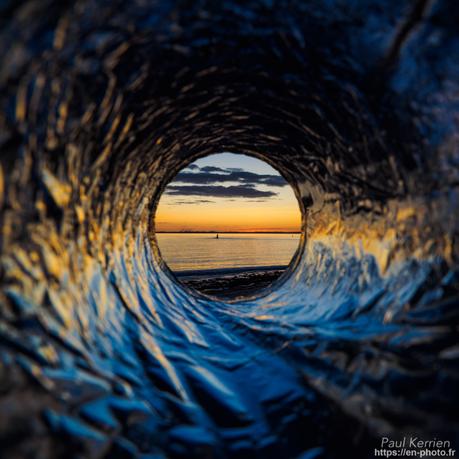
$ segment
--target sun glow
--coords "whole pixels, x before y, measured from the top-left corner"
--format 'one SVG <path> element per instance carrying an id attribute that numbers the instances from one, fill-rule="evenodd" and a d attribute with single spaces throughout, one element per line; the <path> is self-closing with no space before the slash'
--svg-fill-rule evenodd
<path id="1" fill-rule="evenodd" d="M 201 231 L 232 232 L 298 232 L 301 228 L 301 215 L 297 200 L 291 188 L 274 169 L 262 161 L 246 156 L 226 153 L 207 157 L 197 161 L 183 170 L 165 190 L 157 210 L 155 220 L 155 228 L 157 232 L 197 232 Z"/>

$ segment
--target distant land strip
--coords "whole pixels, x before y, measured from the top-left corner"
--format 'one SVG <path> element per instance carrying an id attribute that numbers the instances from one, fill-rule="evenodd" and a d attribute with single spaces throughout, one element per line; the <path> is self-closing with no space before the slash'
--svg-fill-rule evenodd
<path id="1" fill-rule="evenodd" d="M 159 233 L 164 234 L 301 234 L 303 231 L 191 231 L 184 230 L 180 231 L 155 231 L 158 235 Z"/>

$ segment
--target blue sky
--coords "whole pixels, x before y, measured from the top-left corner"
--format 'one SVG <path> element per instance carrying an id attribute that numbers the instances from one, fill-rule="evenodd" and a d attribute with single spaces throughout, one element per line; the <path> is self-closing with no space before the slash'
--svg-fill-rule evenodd
<path id="1" fill-rule="evenodd" d="M 240 168 L 246 171 L 253 172 L 260 174 L 268 174 L 279 175 L 279 173 L 267 163 L 256 158 L 241 154 L 225 153 L 216 154 L 207 156 L 198 160 L 193 163 L 200 167 L 209 166 L 214 166 L 224 168 Z"/>
<path id="2" fill-rule="evenodd" d="M 155 227 L 157 231 L 283 231 L 287 232 L 300 230 L 301 216 L 298 203 L 292 189 L 276 170 L 263 161 L 249 156 L 229 153 L 222 153 L 201 158 L 182 170 L 166 188 L 160 200 L 155 218 Z"/>

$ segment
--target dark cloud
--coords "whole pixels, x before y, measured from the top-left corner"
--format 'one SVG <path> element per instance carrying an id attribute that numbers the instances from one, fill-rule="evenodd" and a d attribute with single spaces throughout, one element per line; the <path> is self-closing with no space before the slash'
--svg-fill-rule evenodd
<path id="1" fill-rule="evenodd" d="M 225 169 L 213 166 L 204 166 L 206 167 L 201 167 L 200 170 L 204 172 L 217 172 L 226 173 L 227 171 L 227 169 Z"/>
<path id="2" fill-rule="evenodd" d="M 200 171 L 202 172 L 195 173 L 185 172 L 181 172 L 175 177 L 174 182 L 188 183 L 197 184 L 201 184 L 214 183 L 219 181 L 226 181 L 226 175 L 208 173 Z M 220 180 L 215 177 L 220 177 L 221 175 L 221 180 Z"/>
<path id="3" fill-rule="evenodd" d="M 208 166 L 209 167 L 203 168 L 198 172 L 182 172 L 177 175 L 174 181 L 177 182 L 195 184 L 209 184 L 227 182 L 237 182 L 249 185 L 264 185 L 276 187 L 283 187 L 287 185 L 287 183 L 280 175 L 268 174 L 258 174 L 251 172 L 241 170 L 237 171 L 226 169 L 226 170 L 219 168 Z"/>
<path id="4" fill-rule="evenodd" d="M 185 205 L 192 204 L 213 203 L 215 203 L 216 202 L 212 200 L 202 199 L 194 199 L 192 200 L 180 200 L 174 201 L 174 205 L 180 205 L 187 204 Z"/>
<path id="5" fill-rule="evenodd" d="M 268 174 L 258 174 L 246 171 L 233 171 L 228 175 L 233 178 L 233 181 L 238 181 L 242 182 L 262 185 L 266 185 L 278 187 L 282 187 L 287 185 L 287 183 L 280 175 Z"/>
<path id="6" fill-rule="evenodd" d="M 245 198 L 252 199 L 261 198 L 261 201 L 271 199 L 279 194 L 275 192 L 259 190 L 257 186 L 283 187 L 288 184 L 279 174 L 260 174 L 253 172 L 246 171 L 240 168 L 224 168 L 213 166 L 198 167 L 197 165 L 192 164 L 187 168 L 178 174 L 172 184 L 166 188 L 165 193 L 172 196 L 181 196 L 185 197 L 194 196 L 205 196 L 221 198 Z M 210 202 L 206 200 L 193 200 L 192 201 L 186 200 L 177 201 L 176 204 L 188 204 L 202 202 Z M 229 186 L 220 185 L 223 183 L 232 183 Z"/>
<path id="7" fill-rule="evenodd" d="M 207 196 L 228 198 L 232 198 L 236 197 L 241 198 L 268 198 L 277 196 L 277 193 L 270 191 L 264 191 L 256 189 L 253 185 L 221 186 L 216 185 L 212 186 L 201 186 L 187 185 L 181 186 L 175 185 L 167 186 L 165 193 L 174 196 Z"/>

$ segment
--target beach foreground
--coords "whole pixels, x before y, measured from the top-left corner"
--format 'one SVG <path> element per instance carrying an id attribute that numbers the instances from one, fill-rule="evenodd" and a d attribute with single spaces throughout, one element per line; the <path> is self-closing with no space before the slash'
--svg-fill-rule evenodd
<path id="1" fill-rule="evenodd" d="M 266 267 L 210 270 L 176 272 L 175 274 L 183 284 L 205 294 L 215 296 L 222 299 L 227 300 L 235 299 L 242 296 L 249 296 L 267 287 L 282 275 L 288 266 L 270 266 Z"/>

